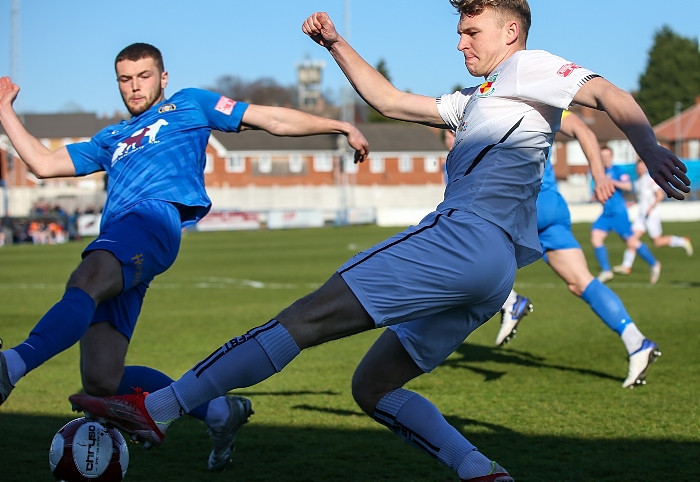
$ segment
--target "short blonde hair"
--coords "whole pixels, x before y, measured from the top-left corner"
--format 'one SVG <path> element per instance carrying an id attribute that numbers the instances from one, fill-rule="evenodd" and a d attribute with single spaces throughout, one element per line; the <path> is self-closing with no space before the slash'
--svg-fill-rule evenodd
<path id="1" fill-rule="evenodd" d="M 531 23 L 531 12 L 527 0 L 449 0 L 453 7 L 461 14 L 469 16 L 473 16 L 481 14 L 486 9 L 492 9 L 494 12 L 504 23 L 509 16 L 514 16 L 518 22 L 523 36 L 522 43 L 526 43 Z"/>

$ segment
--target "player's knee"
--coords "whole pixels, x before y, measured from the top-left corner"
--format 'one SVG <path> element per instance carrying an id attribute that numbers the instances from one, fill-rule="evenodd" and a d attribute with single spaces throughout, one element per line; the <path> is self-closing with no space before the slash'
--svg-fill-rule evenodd
<path id="1" fill-rule="evenodd" d="M 372 416 L 378 403 L 382 396 L 377 391 L 372 389 L 372 383 L 356 371 L 352 379 L 351 390 L 353 398 L 357 404 L 367 415 Z"/>
<path id="2" fill-rule="evenodd" d="M 571 293 L 580 298 L 585 288 L 581 283 L 577 282 L 578 283 L 569 283 L 567 286 Z"/>
<path id="3" fill-rule="evenodd" d="M 95 370 L 88 370 L 83 372 L 82 377 L 82 383 L 84 391 L 89 395 L 101 397 L 115 395 L 118 390 L 120 382 L 120 377 L 111 376 L 107 376 L 103 373 L 99 373 Z"/>

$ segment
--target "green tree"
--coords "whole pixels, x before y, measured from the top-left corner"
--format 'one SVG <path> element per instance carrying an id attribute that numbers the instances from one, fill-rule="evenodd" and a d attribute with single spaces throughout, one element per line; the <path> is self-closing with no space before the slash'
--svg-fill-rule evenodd
<path id="1" fill-rule="evenodd" d="M 396 121 L 386 117 L 382 115 L 369 105 L 367 118 L 368 122 L 391 122 Z M 375 68 L 381 74 L 391 83 L 391 78 L 389 73 L 388 68 L 384 59 L 380 59 L 378 63 Z"/>
<path id="2" fill-rule="evenodd" d="M 654 44 L 650 51 L 646 69 L 640 78 L 640 88 L 637 94 L 636 99 L 648 117 L 653 126 L 673 116 L 675 111 L 675 103 L 680 102 L 683 110 L 694 104 L 696 96 L 700 95 L 700 52 L 697 39 L 686 38 L 677 34 L 668 26 L 664 26 L 654 35 Z"/>

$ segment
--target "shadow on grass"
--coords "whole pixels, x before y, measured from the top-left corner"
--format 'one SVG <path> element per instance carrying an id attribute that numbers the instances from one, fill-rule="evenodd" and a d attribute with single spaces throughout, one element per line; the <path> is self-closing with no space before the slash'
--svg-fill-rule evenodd
<path id="1" fill-rule="evenodd" d="M 441 364 L 442 366 L 467 369 L 484 377 L 484 381 L 496 381 L 508 372 L 485 369 L 473 364 L 490 361 L 506 365 L 511 364 L 542 369 L 550 369 L 567 372 L 571 372 L 583 375 L 622 382 L 622 378 L 598 371 L 588 369 L 571 367 L 546 363 L 546 358 L 533 355 L 529 353 L 508 348 L 498 348 L 489 346 L 475 345 L 465 342 L 456 351 L 453 356 Z"/>
<path id="2" fill-rule="evenodd" d="M 257 424 L 255 419 L 240 430 L 233 462 L 223 474 L 207 472 L 206 462 L 210 445 L 202 424 L 192 419 L 184 419 L 170 428 L 167 441 L 162 447 L 146 451 L 134 444 L 129 444 L 131 461 L 125 481 L 276 481 L 280 482 L 353 481 L 386 481 L 457 482 L 456 476 L 432 459 L 407 445 L 383 428 L 353 430 L 316 427 L 265 426 L 262 417 Z M 556 436 L 536 436 L 521 434 L 505 427 L 465 418 L 447 416 L 449 420 L 486 454 L 502 463 L 519 482 L 617 482 L 624 479 L 642 482 L 681 480 L 700 480 L 700 443 L 658 439 L 580 439 Z M 0 413 L 0 478 L 3 482 L 54 481 L 48 469 L 48 450 L 53 434 L 71 418 L 47 417 Z M 315 410 L 314 406 L 299 406 L 305 410 Z"/>

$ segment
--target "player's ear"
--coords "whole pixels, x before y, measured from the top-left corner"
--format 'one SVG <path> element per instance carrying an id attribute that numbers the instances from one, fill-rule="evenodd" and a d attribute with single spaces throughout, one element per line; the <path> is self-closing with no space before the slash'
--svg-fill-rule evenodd
<path id="1" fill-rule="evenodd" d="M 161 85 L 162 90 L 163 88 L 164 90 L 167 85 L 168 81 L 168 73 L 167 71 L 163 71 L 161 74 L 161 81 L 160 79 Z"/>
<path id="2" fill-rule="evenodd" d="M 506 40 L 508 45 L 511 45 L 519 41 L 520 33 L 520 26 L 516 21 L 512 20 L 507 22 L 505 26 L 506 30 Z"/>

